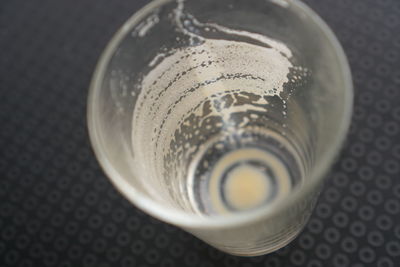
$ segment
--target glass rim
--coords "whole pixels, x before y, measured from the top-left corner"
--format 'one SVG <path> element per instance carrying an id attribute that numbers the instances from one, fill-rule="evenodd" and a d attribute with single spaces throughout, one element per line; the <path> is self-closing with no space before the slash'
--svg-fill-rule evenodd
<path id="1" fill-rule="evenodd" d="M 267 206 L 261 207 L 251 211 L 223 215 L 205 216 L 198 214 L 185 212 L 175 208 L 166 207 L 137 190 L 124 179 L 109 161 L 106 154 L 101 145 L 101 137 L 97 127 L 98 102 L 97 100 L 107 65 L 124 37 L 144 18 L 154 10 L 166 3 L 180 0 L 153 0 L 135 13 L 122 25 L 109 42 L 98 60 L 90 85 L 87 106 L 87 121 L 90 141 L 96 157 L 107 176 L 114 186 L 132 203 L 137 207 L 154 217 L 171 224 L 188 228 L 221 228 L 239 226 L 257 220 L 271 217 L 278 212 L 286 209 L 305 195 L 311 192 L 323 179 L 341 148 L 347 134 L 350 125 L 353 101 L 353 87 L 350 69 L 346 56 L 341 45 L 332 31 L 324 21 L 310 8 L 299 0 L 281 0 L 284 4 L 288 2 L 304 12 L 321 30 L 333 47 L 335 54 L 338 58 L 345 86 L 344 112 L 335 138 L 320 160 L 319 164 L 312 169 L 307 182 L 287 198 Z M 276 4 L 280 3 L 275 0 L 269 0 Z"/>

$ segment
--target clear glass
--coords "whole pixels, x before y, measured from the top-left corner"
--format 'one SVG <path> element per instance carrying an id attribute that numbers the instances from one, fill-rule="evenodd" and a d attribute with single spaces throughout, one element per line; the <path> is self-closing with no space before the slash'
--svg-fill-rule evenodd
<path id="1" fill-rule="evenodd" d="M 133 204 L 155 217 L 180 227 L 215 247 L 228 253 L 245 256 L 261 255 L 278 249 L 294 239 L 307 222 L 319 192 L 323 179 L 339 150 L 349 126 L 353 96 L 350 70 L 341 46 L 325 23 L 312 11 L 299 1 L 271 0 L 224 0 L 180 1 L 156 0 L 147 5 L 129 19 L 115 35 L 101 57 L 93 77 L 88 102 L 88 120 L 90 136 L 97 158 L 112 182 Z"/>

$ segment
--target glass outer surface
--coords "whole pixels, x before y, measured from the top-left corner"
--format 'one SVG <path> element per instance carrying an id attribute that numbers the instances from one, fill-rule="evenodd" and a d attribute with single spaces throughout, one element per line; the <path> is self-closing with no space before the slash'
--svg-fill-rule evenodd
<path id="1" fill-rule="evenodd" d="M 88 122 L 91 141 L 98 160 L 111 181 L 122 194 L 140 209 L 161 220 L 178 226 L 217 248 L 231 254 L 245 256 L 252 256 L 264 254 L 277 250 L 294 239 L 307 222 L 318 196 L 323 179 L 338 152 L 348 130 L 352 110 L 353 94 L 350 70 L 342 48 L 329 28 L 317 15 L 300 1 L 290 0 L 252 0 L 224 0 L 184 1 L 156 0 L 147 5 L 131 17 L 115 35 L 101 56 L 94 74 L 89 94 L 88 105 Z M 287 45 L 292 51 L 294 58 L 308 69 L 311 77 L 304 87 L 293 89 L 291 97 L 287 104 L 287 117 L 278 123 L 287 124 L 286 128 L 297 134 L 294 138 L 298 138 L 307 152 L 305 177 L 300 186 L 284 199 L 250 211 L 211 216 L 200 214 L 175 203 L 168 194 L 177 194 L 181 192 L 165 192 L 166 180 L 148 178 L 131 163 L 145 160 L 132 152 L 132 115 L 135 109 L 134 97 L 140 94 L 141 88 L 135 85 L 136 79 L 160 50 L 161 45 L 175 46 L 177 31 L 168 26 L 168 9 L 175 10 L 179 3 L 184 4 L 184 10 L 200 21 L 212 22 L 231 28 L 243 30 L 264 35 Z M 140 33 L 140 24 L 156 14 L 159 18 L 146 30 L 146 34 Z M 144 166 L 151 166 L 152 162 L 143 162 Z M 275 131 L 284 131 L 278 125 Z M 131 34 L 136 30 L 140 34 Z M 300 117 L 296 110 L 301 110 Z"/>

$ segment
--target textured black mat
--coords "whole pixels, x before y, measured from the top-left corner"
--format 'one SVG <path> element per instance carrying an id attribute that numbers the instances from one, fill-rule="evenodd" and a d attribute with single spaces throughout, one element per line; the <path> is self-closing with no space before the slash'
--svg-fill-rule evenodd
<path id="1" fill-rule="evenodd" d="M 144 266 L 241 266 L 245 267 L 258 266 L 274 267 L 291 266 L 342 266 L 359 267 L 363 266 L 396 267 L 400 265 L 400 0 L 313 0 L 307 1 L 332 27 L 343 44 L 352 66 L 356 91 L 355 110 L 350 136 L 339 160 L 332 170 L 328 184 L 305 231 L 287 247 L 267 256 L 251 258 L 239 258 L 223 254 L 176 228 L 157 221 L 139 211 L 120 196 L 113 188 L 99 168 L 90 147 L 87 135 L 85 118 L 87 89 L 97 58 L 113 33 L 128 17 L 147 1 L 141 0 L 107 0 L 53 1 L 2 0 L 0 6 L 0 266 L 40 267 L 51 266 L 69 267 Z"/>

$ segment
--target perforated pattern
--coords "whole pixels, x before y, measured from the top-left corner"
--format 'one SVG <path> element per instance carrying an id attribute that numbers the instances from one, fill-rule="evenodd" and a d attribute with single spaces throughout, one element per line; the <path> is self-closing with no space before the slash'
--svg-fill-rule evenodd
<path id="1" fill-rule="evenodd" d="M 350 135 L 338 161 L 331 170 L 329 180 L 307 227 L 293 243 L 275 253 L 263 257 L 241 258 L 223 254 L 176 228 L 157 221 L 139 211 L 118 194 L 101 171 L 89 145 L 85 118 L 87 89 L 97 58 L 112 35 L 127 18 L 147 1 L 142 0 L 128 1 L 121 0 L 41 1 L 3 0 L 0 5 L 0 110 L 0 266 L 58 266 L 62 267 L 89 266 L 103 267 L 110 266 L 171 266 L 241 266 L 245 267 L 258 266 L 278 267 L 287 266 L 363 266 L 396 267 L 400 262 L 400 91 L 400 2 L 396 0 L 312 0 L 306 1 L 324 18 L 337 34 L 345 49 L 352 67 L 356 92 L 354 114 Z"/>

